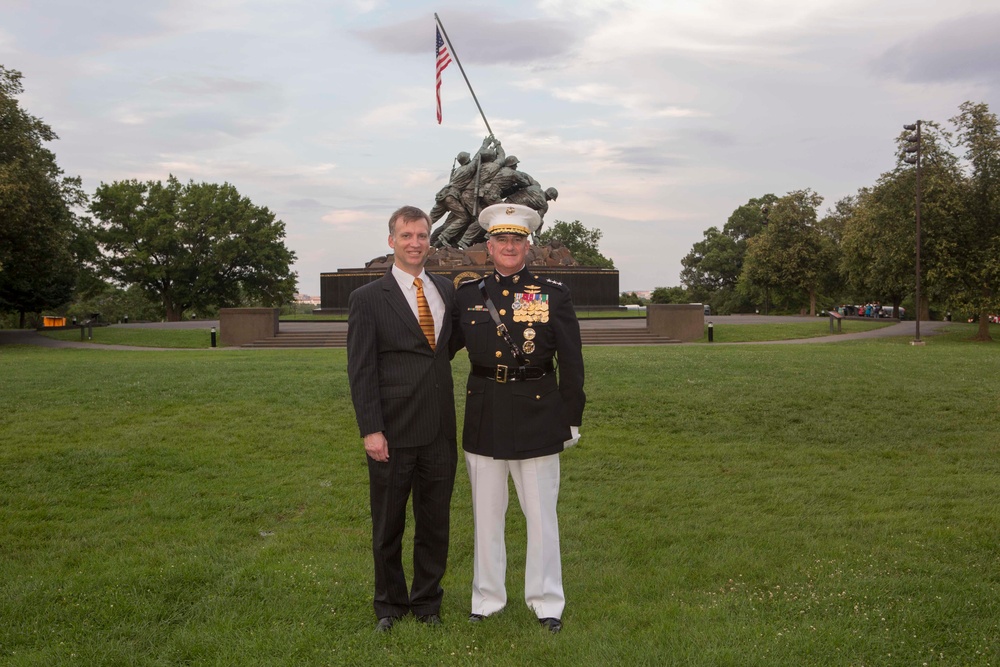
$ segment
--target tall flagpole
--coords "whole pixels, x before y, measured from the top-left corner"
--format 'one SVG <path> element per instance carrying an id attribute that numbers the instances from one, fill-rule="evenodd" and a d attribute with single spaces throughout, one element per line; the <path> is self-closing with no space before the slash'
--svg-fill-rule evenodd
<path id="1" fill-rule="evenodd" d="M 435 20 L 441 31 L 444 38 L 448 44 L 449 50 L 456 63 L 457 63 L 473 98 L 487 128 L 491 137 L 493 133 L 483 111 L 474 91 L 464 71 L 464 69 L 450 40 L 437 14 L 434 13 Z"/>

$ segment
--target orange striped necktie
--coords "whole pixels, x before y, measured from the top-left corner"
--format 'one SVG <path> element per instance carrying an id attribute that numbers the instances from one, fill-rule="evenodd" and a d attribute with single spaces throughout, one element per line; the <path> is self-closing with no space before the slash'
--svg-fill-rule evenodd
<path id="1" fill-rule="evenodd" d="M 416 294 L 419 324 L 432 350 L 436 350 L 435 339 L 434 320 L 427 300 L 423 290 L 423 281 L 419 278 L 415 278 L 414 283 L 416 290 Z"/>

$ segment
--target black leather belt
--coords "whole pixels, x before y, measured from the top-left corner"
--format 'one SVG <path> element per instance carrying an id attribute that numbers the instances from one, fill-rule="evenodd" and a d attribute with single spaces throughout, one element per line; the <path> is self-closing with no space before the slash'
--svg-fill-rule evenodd
<path id="1" fill-rule="evenodd" d="M 494 380 L 499 383 L 504 383 L 508 382 L 537 380 L 554 371 L 555 367 L 552 359 L 539 366 L 516 366 L 510 367 L 505 365 L 489 366 L 472 365 L 471 372 L 472 376 L 482 377 Z"/>

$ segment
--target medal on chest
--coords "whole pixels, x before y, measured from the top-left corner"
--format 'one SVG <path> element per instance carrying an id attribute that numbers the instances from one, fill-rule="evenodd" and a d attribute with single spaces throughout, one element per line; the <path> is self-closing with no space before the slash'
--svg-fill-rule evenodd
<path id="1" fill-rule="evenodd" d="M 526 291 L 522 293 L 515 293 L 512 308 L 514 321 L 531 323 L 536 322 L 547 322 L 549 315 L 549 306 L 548 299 L 549 295 L 531 291 L 526 287 Z"/>

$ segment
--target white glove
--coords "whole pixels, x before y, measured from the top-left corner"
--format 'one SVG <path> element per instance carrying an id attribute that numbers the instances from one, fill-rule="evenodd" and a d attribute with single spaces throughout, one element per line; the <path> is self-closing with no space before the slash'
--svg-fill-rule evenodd
<path id="1" fill-rule="evenodd" d="M 564 442 L 564 449 L 567 449 L 575 445 L 579 442 L 580 438 L 580 432 L 578 426 L 571 426 L 571 438 Z"/>

